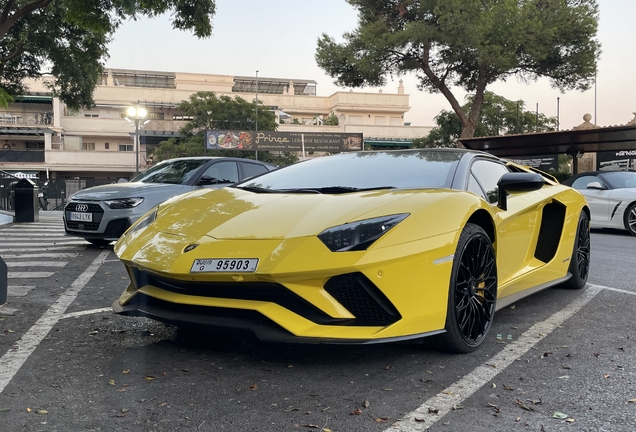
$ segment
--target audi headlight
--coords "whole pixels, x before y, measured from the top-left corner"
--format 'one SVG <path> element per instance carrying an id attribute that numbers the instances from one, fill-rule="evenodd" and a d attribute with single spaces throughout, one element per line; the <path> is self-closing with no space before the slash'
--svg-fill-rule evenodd
<path id="1" fill-rule="evenodd" d="M 154 207 L 151 211 L 147 213 L 143 216 L 134 224 L 127 230 L 126 234 L 131 234 L 142 229 L 147 227 L 155 221 L 157 217 L 158 207 Z"/>
<path id="2" fill-rule="evenodd" d="M 107 206 L 112 209 L 126 209 L 133 208 L 139 205 L 143 202 L 144 198 L 125 198 L 121 199 L 116 199 L 103 201 Z"/>
<path id="3" fill-rule="evenodd" d="M 349 223 L 335 227 L 329 228 L 320 233 L 318 237 L 332 252 L 365 250 L 389 230 L 410 215 L 407 213 L 380 217 Z"/>

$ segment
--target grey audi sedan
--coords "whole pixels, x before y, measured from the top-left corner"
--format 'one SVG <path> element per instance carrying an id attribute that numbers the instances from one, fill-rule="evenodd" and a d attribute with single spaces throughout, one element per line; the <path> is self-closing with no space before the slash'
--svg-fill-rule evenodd
<path id="1" fill-rule="evenodd" d="M 66 234 L 83 238 L 96 245 L 107 244 L 117 239 L 140 217 L 152 208 L 173 197 L 200 188 L 219 188 L 274 170 L 278 166 L 254 160 L 224 157 L 188 157 L 168 160 L 164 161 L 141 173 L 128 182 L 105 185 L 88 188 L 73 194 L 65 207 L 63 216 Z"/>

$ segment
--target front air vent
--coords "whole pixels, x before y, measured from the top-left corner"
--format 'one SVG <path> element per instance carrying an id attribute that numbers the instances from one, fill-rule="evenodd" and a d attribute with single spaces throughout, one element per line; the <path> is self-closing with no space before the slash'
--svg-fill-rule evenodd
<path id="1" fill-rule="evenodd" d="M 353 325 L 368 326 L 389 325 L 401 319 L 401 315 L 385 295 L 365 276 L 361 273 L 351 273 L 333 277 L 328 280 L 324 287 L 326 291 L 348 310 L 356 318 Z"/>
<path id="2" fill-rule="evenodd" d="M 534 257 L 546 263 L 552 260 L 555 255 L 559 245 L 564 225 L 566 211 L 566 207 L 559 202 L 555 201 L 543 207 L 541 224 L 536 248 Z"/>

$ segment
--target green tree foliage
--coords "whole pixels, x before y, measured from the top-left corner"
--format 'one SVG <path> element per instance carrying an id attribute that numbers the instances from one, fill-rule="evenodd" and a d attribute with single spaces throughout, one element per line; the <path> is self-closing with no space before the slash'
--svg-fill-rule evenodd
<path id="1" fill-rule="evenodd" d="M 2 88 L 0 88 L 0 107 L 7 108 L 8 108 L 9 104 L 13 102 L 14 98 L 10 95 Z"/>
<path id="2" fill-rule="evenodd" d="M 212 30 L 212 18 L 215 12 L 215 0 L 100 0 L 2 0 L 0 4 L 0 86 L 10 95 L 20 95 L 26 92 L 23 81 L 27 78 L 37 78 L 45 74 L 52 74 L 56 79 L 48 83 L 49 88 L 71 109 L 93 105 L 92 95 L 96 84 L 100 82 L 103 69 L 103 61 L 108 58 L 107 46 L 118 27 L 126 20 L 142 17 L 155 17 L 166 12 L 172 12 L 172 25 L 175 29 L 191 31 L 199 38 L 210 37 Z"/>
<path id="3" fill-rule="evenodd" d="M 328 116 L 324 119 L 323 124 L 325 125 L 334 126 L 338 126 L 339 124 L 339 122 L 338 118 L 335 113 L 331 112 L 330 112 Z"/>
<path id="4" fill-rule="evenodd" d="M 593 83 L 600 46 L 596 38 L 598 19 L 598 5 L 594 0 L 346 0 L 358 10 L 359 21 L 356 30 L 343 34 L 344 42 L 339 43 L 325 33 L 319 38 L 316 54 L 317 62 L 339 85 L 357 87 L 366 85 L 377 86 L 385 84 L 387 77 L 412 72 L 416 74 L 421 89 L 434 93 L 440 92 L 446 97 L 462 126 L 461 138 L 474 137 L 487 86 L 498 81 L 504 81 L 513 76 L 526 82 L 547 76 L 553 86 L 563 91 L 570 89 L 586 90 Z M 475 96 L 469 111 L 465 111 L 452 91 L 453 87 L 459 87 Z"/>
<path id="5" fill-rule="evenodd" d="M 557 126 L 557 117 L 549 117 L 535 111 L 527 111 L 523 100 L 512 101 L 488 91 L 484 95 L 484 101 L 477 120 L 477 127 L 473 137 L 504 135 L 554 131 Z M 413 147 L 456 147 L 462 131 L 462 125 L 457 115 L 452 111 L 442 110 L 435 118 L 436 127 L 431 130 L 428 136 L 413 140 Z M 461 107 L 466 112 L 470 112 L 474 101 L 474 97 L 467 97 L 467 103 Z"/>
<path id="6" fill-rule="evenodd" d="M 256 130 L 256 104 L 247 101 L 238 96 L 234 98 L 224 95 L 217 97 L 215 93 L 202 91 L 191 95 L 189 99 L 180 103 L 177 108 L 189 119 L 180 130 L 180 137 L 161 142 L 159 146 L 153 154 L 153 160 L 159 161 L 176 157 L 193 156 L 228 156 L 255 159 L 257 154 L 253 151 L 231 150 L 214 150 L 206 151 L 205 144 L 205 131 L 210 130 L 232 130 L 251 131 Z M 258 119 L 258 130 L 275 131 L 277 127 L 274 113 L 263 106 L 259 100 Z M 293 153 L 284 153 L 280 155 L 274 155 L 269 152 L 262 151 L 258 153 L 258 160 L 274 163 L 281 166 L 296 162 L 298 158 Z"/>

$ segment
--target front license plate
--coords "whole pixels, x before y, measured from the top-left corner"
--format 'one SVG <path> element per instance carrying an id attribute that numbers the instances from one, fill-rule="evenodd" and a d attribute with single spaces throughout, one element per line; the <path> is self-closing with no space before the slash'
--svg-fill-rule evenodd
<path id="1" fill-rule="evenodd" d="M 70 212 L 70 220 L 75 221 L 93 222 L 92 221 L 92 213 L 86 213 Z"/>
<path id="2" fill-rule="evenodd" d="M 190 272 L 255 272 L 258 265 L 259 259 L 196 259 L 193 264 Z"/>

